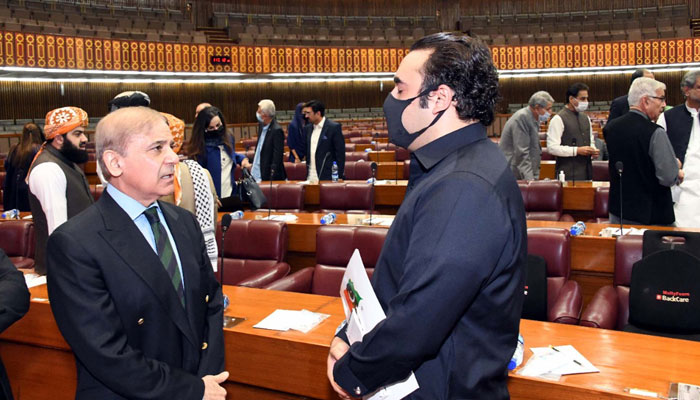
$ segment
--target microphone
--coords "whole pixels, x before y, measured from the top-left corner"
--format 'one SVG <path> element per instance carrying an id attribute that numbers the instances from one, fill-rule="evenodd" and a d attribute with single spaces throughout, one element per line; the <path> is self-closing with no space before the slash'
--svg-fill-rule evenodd
<path id="1" fill-rule="evenodd" d="M 325 154 L 321 165 L 321 169 L 319 170 L 317 170 L 317 177 L 320 182 L 321 178 L 321 175 L 326 162 L 328 157 L 330 156 L 330 152 L 326 152 L 326 154 Z"/>
<path id="2" fill-rule="evenodd" d="M 231 217 L 230 213 L 225 213 L 222 218 L 221 223 L 222 234 L 221 239 L 221 284 L 223 287 L 224 281 L 224 246 L 226 233 L 232 221 L 232 217 Z"/>
<path id="3" fill-rule="evenodd" d="M 375 184 L 377 168 L 377 164 L 376 162 L 372 162 L 370 167 L 371 167 L 372 176 L 371 187 L 371 204 L 370 213 L 369 224 L 371 227 L 372 223 L 372 218 L 374 205 L 375 201 L 374 196 L 375 198 Z"/>
<path id="4" fill-rule="evenodd" d="M 576 175 L 575 170 L 576 165 L 575 164 L 575 160 L 572 164 L 572 176 L 573 186 L 575 186 L 575 179 Z M 572 146 L 576 147 L 577 145 L 577 138 L 573 137 L 575 138 L 572 138 Z M 576 157 L 575 155 L 574 159 Z"/>
<path id="5" fill-rule="evenodd" d="M 623 210 L 622 188 L 623 161 L 617 161 L 615 164 L 615 168 L 617 171 L 619 178 L 619 187 L 620 207 L 620 211 L 619 215 L 620 221 L 620 236 L 624 235 L 623 234 L 623 222 L 622 224 L 623 215 L 622 208 Z"/>
<path id="6" fill-rule="evenodd" d="M 268 207 L 268 220 L 270 219 L 271 211 L 271 203 L 270 198 L 273 198 L 272 197 L 272 189 L 273 179 L 275 172 L 274 163 L 271 167 L 270 177 L 269 190 L 269 196 L 271 197 L 267 199 Z"/>

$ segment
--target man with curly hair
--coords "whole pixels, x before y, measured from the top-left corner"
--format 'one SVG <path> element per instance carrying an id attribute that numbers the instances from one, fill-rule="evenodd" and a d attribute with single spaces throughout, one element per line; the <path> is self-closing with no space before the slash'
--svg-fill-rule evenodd
<path id="1" fill-rule="evenodd" d="M 440 32 L 420 39 L 402 61 L 394 77 L 396 85 L 384 103 L 390 141 L 411 151 L 411 172 L 406 196 L 388 233 L 372 279 L 372 284 L 387 317 L 364 336 L 361 342 L 347 343 L 346 326 L 341 327 L 332 342 L 328 360 L 328 377 L 333 387 L 342 398 L 365 396 L 384 386 L 407 379 L 413 371 L 420 387 L 405 398 L 438 400 L 459 398 L 508 399 L 507 366 L 516 346 L 524 296 L 523 292 L 527 245 L 525 213 L 521 195 L 508 163 L 499 148 L 486 137 L 486 126 L 493 121 L 493 108 L 498 98 L 498 80 L 489 49 L 477 39 Z"/>

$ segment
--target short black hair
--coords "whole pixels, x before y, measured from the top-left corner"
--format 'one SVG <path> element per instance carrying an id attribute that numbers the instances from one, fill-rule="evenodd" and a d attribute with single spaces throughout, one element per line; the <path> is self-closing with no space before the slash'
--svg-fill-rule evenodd
<path id="1" fill-rule="evenodd" d="M 583 90 L 587 91 L 590 89 L 589 88 L 586 84 L 578 82 L 580 83 L 575 83 L 568 88 L 566 94 L 566 100 L 568 104 L 569 102 L 569 97 L 572 96 L 575 98 L 577 97 L 579 92 Z"/>
<path id="2" fill-rule="evenodd" d="M 647 72 L 647 70 L 645 69 L 639 69 L 635 70 L 631 77 L 630 82 L 630 84 L 636 80 L 636 79 L 644 76 L 645 72 Z"/>
<path id="3" fill-rule="evenodd" d="M 436 33 L 420 39 L 411 46 L 410 51 L 419 50 L 433 50 L 423 68 L 424 77 L 421 92 L 429 89 L 433 90 L 443 83 L 455 91 L 454 99 L 457 103 L 456 109 L 461 120 L 475 119 L 487 126 L 492 123 L 494 116 L 494 107 L 500 99 L 498 88 L 498 74 L 493 62 L 490 50 L 481 40 L 468 36 L 450 33 Z M 425 108 L 427 102 L 427 96 L 422 96 L 420 105 Z"/>
<path id="4" fill-rule="evenodd" d="M 325 116 L 325 106 L 321 101 L 317 100 L 313 100 L 306 102 L 303 106 L 304 108 L 309 107 L 312 109 L 313 113 L 320 112 L 321 116 Z"/>

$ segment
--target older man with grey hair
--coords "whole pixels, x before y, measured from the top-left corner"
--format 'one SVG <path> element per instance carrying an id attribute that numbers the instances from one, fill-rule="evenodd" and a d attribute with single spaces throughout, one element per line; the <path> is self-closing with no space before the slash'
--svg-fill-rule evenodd
<path id="1" fill-rule="evenodd" d="M 700 215 L 697 211 L 700 206 L 700 122 L 698 114 L 700 110 L 700 69 L 687 72 L 681 80 L 681 89 L 686 101 L 667 111 L 659 117 L 657 124 L 665 128 L 676 155 L 682 164 L 686 177 L 681 184 L 672 188 L 675 203 L 674 207 L 676 218 L 677 226 L 686 227 L 700 228 Z"/>
<path id="2" fill-rule="evenodd" d="M 645 76 L 635 80 L 631 85 L 628 96 L 630 111 L 607 124 L 604 129 L 610 158 L 609 163 L 611 181 L 609 200 L 609 215 L 612 223 L 621 222 L 631 224 L 656 225 L 673 225 L 675 219 L 670 187 L 683 179 L 683 171 L 679 169 L 680 164 L 676 158 L 669 140 L 664 130 L 655 123 L 665 106 L 665 84 Z"/>
<path id="3" fill-rule="evenodd" d="M 539 179 L 541 152 L 539 133 L 540 124 L 547 121 L 551 115 L 553 100 L 552 96 L 546 91 L 538 91 L 531 96 L 527 106 L 514 113 L 506 123 L 502 132 L 499 147 L 504 154 L 516 179 L 533 180 Z"/>
<path id="4" fill-rule="evenodd" d="M 286 173 L 283 162 L 285 137 L 283 130 L 276 120 L 276 110 L 274 102 L 268 99 L 259 101 L 256 117 L 259 123 L 258 139 L 253 160 L 243 159 L 242 166 L 251 168 L 251 175 L 259 182 L 263 180 L 286 180 Z"/>

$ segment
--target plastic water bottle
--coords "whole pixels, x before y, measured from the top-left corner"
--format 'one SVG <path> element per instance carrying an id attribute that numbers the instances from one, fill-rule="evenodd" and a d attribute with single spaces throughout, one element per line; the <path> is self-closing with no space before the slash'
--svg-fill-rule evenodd
<path id="1" fill-rule="evenodd" d="M 328 213 L 322 217 L 320 221 L 322 225 L 328 225 L 333 224 L 336 220 L 336 214 L 334 213 Z"/>
<path id="2" fill-rule="evenodd" d="M 585 222 L 581 221 L 577 221 L 570 229 L 570 234 L 573 236 L 578 236 L 583 234 L 586 228 Z"/>
<path id="3" fill-rule="evenodd" d="M 19 210 L 17 209 L 10 209 L 12 210 L 7 210 L 2 213 L 1 216 L 2 218 L 7 219 L 19 219 Z"/>
<path id="4" fill-rule="evenodd" d="M 563 183 L 565 182 L 565 174 L 563 170 L 561 170 L 559 174 L 558 180 Z"/>
<path id="5" fill-rule="evenodd" d="M 333 182 L 337 182 L 339 177 L 338 174 L 338 167 L 337 162 L 334 161 L 332 165 L 332 180 Z"/>
<path id="6" fill-rule="evenodd" d="M 524 348 L 524 338 L 519 333 L 517 345 L 513 355 L 508 365 L 508 370 L 513 370 L 519 366 L 523 362 Z"/>
<path id="7" fill-rule="evenodd" d="M 232 220 L 238 220 L 243 219 L 244 215 L 244 212 L 240 210 L 230 213 Z"/>

